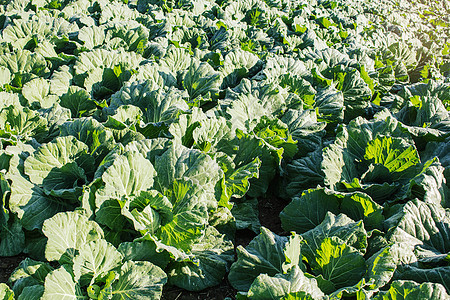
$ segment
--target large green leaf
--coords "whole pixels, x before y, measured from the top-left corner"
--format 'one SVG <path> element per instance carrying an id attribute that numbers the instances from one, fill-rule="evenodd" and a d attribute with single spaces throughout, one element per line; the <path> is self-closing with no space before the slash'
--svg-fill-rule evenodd
<path id="1" fill-rule="evenodd" d="M 106 286 L 100 293 L 101 296 L 115 300 L 134 299 L 138 300 L 151 299 L 159 299 L 161 296 L 163 286 L 167 281 L 167 277 L 163 270 L 149 262 L 144 261 L 140 262 L 127 261 L 121 268 L 119 273 L 118 279 L 113 282 L 110 286 Z"/>
<path id="2" fill-rule="evenodd" d="M 362 278 L 366 271 L 366 263 L 362 255 L 354 248 L 344 243 L 338 237 L 334 237 L 330 238 L 324 238 L 313 259 L 310 263 L 314 273 L 318 275 L 322 275 L 324 279 L 330 281 L 334 286 L 337 289 L 355 284 Z"/>
<path id="3" fill-rule="evenodd" d="M 223 176 L 223 172 L 219 166 L 210 156 L 195 149 L 190 149 L 178 144 L 173 144 L 160 156 L 156 158 L 155 163 L 156 170 L 158 175 L 155 179 L 155 186 L 160 192 L 165 193 L 172 188 L 174 181 L 190 181 L 195 194 L 204 201 L 208 206 L 213 208 L 217 207 L 218 202 L 215 198 L 215 187 L 217 183 Z"/>
<path id="4" fill-rule="evenodd" d="M 92 167 L 93 158 L 87 154 L 88 146 L 71 136 L 66 137 L 58 137 L 53 142 L 43 145 L 25 160 L 25 172 L 29 177 L 31 182 L 35 184 L 41 185 L 46 193 L 67 198 L 73 200 L 77 199 L 81 192 L 81 186 L 88 181 L 84 171 Z"/>
<path id="5" fill-rule="evenodd" d="M 72 263 L 73 258 L 77 255 L 84 245 L 92 241 L 98 240 L 103 238 L 103 231 L 96 222 L 88 220 L 88 218 L 76 212 L 68 212 L 64 213 L 60 213 L 45 221 L 42 230 L 48 240 L 45 252 L 46 259 L 50 261 L 58 260 L 62 263 Z"/>
<path id="6" fill-rule="evenodd" d="M 231 205 L 227 202 L 233 197 L 236 198 L 240 198 L 244 196 L 247 192 L 250 186 L 249 179 L 254 178 L 258 178 L 259 174 L 259 169 L 261 162 L 257 156 L 253 161 L 236 169 L 232 169 L 227 172 L 222 180 L 221 185 L 222 192 L 219 204 L 227 207 L 231 209 Z"/>
<path id="7" fill-rule="evenodd" d="M 390 249 L 397 247 L 397 244 L 392 246 L 388 246 L 380 250 L 374 254 L 366 261 L 367 265 L 366 280 L 370 285 L 370 289 L 377 289 L 382 287 L 386 285 L 392 278 L 397 267 L 396 263 L 395 250 Z"/>
<path id="8" fill-rule="evenodd" d="M 281 163 L 284 151 L 283 146 L 292 150 L 291 154 L 294 153 L 294 149 L 296 149 L 295 142 L 290 137 L 285 140 L 279 137 L 274 138 L 287 145 L 277 145 L 281 147 L 277 147 L 273 146 L 262 137 L 259 137 L 257 133 L 247 134 L 239 130 L 236 131 L 238 141 L 236 141 L 235 153 L 230 153 L 230 155 L 235 154 L 234 158 L 234 162 L 237 167 L 249 164 L 257 158 L 261 159 L 261 165 L 259 169 L 259 177 L 250 179 L 250 187 L 248 193 L 249 196 L 254 197 L 259 197 L 267 192 L 271 180 L 275 177 L 278 167 Z"/>
<path id="9" fill-rule="evenodd" d="M 285 230 L 292 230 L 298 233 L 303 233 L 316 227 L 323 221 L 328 211 L 335 212 L 339 211 L 339 202 L 338 198 L 328 191 L 324 189 L 320 189 L 316 190 L 309 190 L 305 192 L 299 197 L 293 198 L 292 202 L 286 206 L 280 214 L 282 225 Z"/>
<path id="10" fill-rule="evenodd" d="M 137 231 L 139 231 L 144 235 L 148 232 L 151 234 L 155 234 L 159 227 L 166 224 L 172 220 L 173 216 L 172 211 L 173 207 L 171 202 L 163 195 L 155 190 L 143 191 L 131 201 L 127 212 L 121 212 L 133 221 L 134 227 Z"/>
<path id="11" fill-rule="evenodd" d="M 19 174 L 12 174 L 7 177 L 12 181 L 9 205 L 11 211 L 17 213 L 23 227 L 28 230 L 40 229 L 46 219 L 53 217 L 56 213 L 74 209 L 75 205 L 65 200 L 49 195 L 41 188 L 32 183 Z"/>
<path id="12" fill-rule="evenodd" d="M 166 193 L 173 206 L 172 212 L 173 216 L 172 219 L 161 226 L 156 233 L 159 238 L 164 244 L 178 248 L 184 251 L 189 251 L 203 235 L 206 224 L 207 214 L 206 203 L 202 201 L 199 198 L 197 190 L 190 181 L 187 182 L 175 181 L 170 192 Z"/>
<path id="13" fill-rule="evenodd" d="M 447 208 L 450 207 L 449 199 L 447 195 L 445 183 L 446 179 L 444 175 L 445 168 L 440 163 L 437 157 L 431 159 L 423 164 L 423 168 L 414 178 L 409 181 L 408 194 L 410 198 L 417 198 L 425 202 L 437 204 Z"/>
<path id="14" fill-rule="evenodd" d="M 316 151 L 310 153 L 306 156 L 298 159 L 295 159 L 285 167 L 284 182 L 285 187 L 280 191 L 283 198 L 290 198 L 302 196 L 303 191 L 308 189 L 313 186 L 316 186 L 323 183 L 324 175 L 321 167 L 322 155 L 321 149 L 317 149 Z"/>
<path id="15" fill-rule="evenodd" d="M 170 254 L 166 251 L 157 250 L 158 246 L 153 240 L 147 240 L 144 238 L 139 238 L 131 242 L 125 242 L 121 243 L 117 249 L 121 253 L 124 258 L 124 261 L 148 261 L 164 269 L 168 264 L 170 260 Z"/>
<path id="16" fill-rule="evenodd" d="M 0 140 L 4 140 L 5 144 L 15 144 L 19 141 L 23 141 L 25 142 L 29 140 L 33 137 L 36 139 L 40 140 L 40 136 L 44 136 L 46 134 L 47 126 L 47 120 L 41 117 L 35 112 L 27 108 L 21 107 L 18 105 L 11 105 L 2 109 L 0 113 L 0 136 Z"/>
<path id="17" fill-rule="evenodd" d="M 363 253 L 367 246 L 367 235 L 362 222 L 355 222 L 342 213 L 336 216 L 329 212 L 325 215 L 325 218 L 321 224 L 301 235 L 304 240 L 304 244 L 302 247 L 302 253 L 309 261 L 314 260 L 317 251 L 321 246 L 322 242 L 327 238 L 337 237 L 342 241 Z"/>
<path id="18" fill-rule="evenodd" d="M 442 285 L 433 283 L 428 283 L 419 284 L 412 281 L 408 281 L 398 280 L 393 282 L 389 290 L 385 292 L 381 292 L 372 299 L 379 300 L 402 300 L 425 299 L 434 300 L 443 299 L 447 299 L 449 296 Z"/>
<path id="19" fill-rule="evenodd" d="M 397 213 L 385 221 L 385 228 L 391 228 L 389 236 L 390 240 L 397 243 L 404 243 L 413 246 L 417 246 L 443 254 L 450 252 L 450 219 L 449 212 L 443 208 L 435 204 L 427 203 L 417 200 L 413 200 L 405 204 L 398 213 Z"/>
<path id="20" fill-rule="evenodd" d="M 53 269 L 49 264 L 33 260 L 29 258 L 25 258 L 19 265 L 14 272 L 10 276 L 9 280 L 16 295 L 20 295 L 28 286 L 40 285 L 44 285 L 45 279 L 48 273 L 50 273 Z"/>
<path id="21" fill-rule="evenodd" d="M 0 256 L 13 256 L 17 255 L 23 251 L 25 244 L 25 237 L 21 223 L 17 219 L 16 217 L 12 216 L 8 221 L 0 225 Z"/>
<path id="22" fill-rule="evenodd" d="M 156 172 L 151 162 L 143 157 L 141 153 L 134 151 L 128 151 L 116 157 L 106 169 L 102 175 L 102 179 L 105 184 L 104 188 L 101 189 L 96 192 L 96 200 L 95 200 L 97 208 L 100 208 L 103 201 L 113 198 L 118 198 L 119 199 L 123 196 L 127 196 L 138 195 L 140 191 L 144 191 L 149 189 L 153 186 L 154 178 Z"/>
<path id="23" fill-rule="evenodd" d="M 0 298 L 3 300 L 14 300 L 14 292 L 4 283 L 0 283 Z"/>
<path id="24" fill-rule="evenodd" d="M 90 97 L 88 93 L 85 89 L 75 86 L 70 86 L 68 90 L 65 94 L 61 96 L 61 100 L 60 105 L 63 107 L 70 109 L 73 118 L 84 116 L 89 116 L 93 114 L 97 107 L 94 101 Z"/>
<path id="25" fill-rule="evenodd" d="M 319 288 L 315 279 L 306 277 L 297 265 L 295 266 L 285 274 L 278 274 L 273 277 L 263 274 L 259 275 L 252 284 L 246 296 L 250 299 L 279 299 L 293 293 L 303 292 L 311 297 L 308 299 L 321 299 L 324 297 L 324 293 Z"/>
<path id="26" fill-rule="evenodd" d="M 377 204 L 367 195 L 359 192 L 351 193 L 340 193 L 325 188 L 311 189 L 305 192 L 299 197 L 294 197 L 289 205 L 287 205 L 280 214 L 280 216 L 283 228 L 287 230 L 294 230 L 300 234 L 314 228 L 323 221 L 327 212 L 331 212 L 335 214 L 344 213 L 354 220 L 365 220 L 367 228 L 372 228 L 381 227 L 384 218 L 382 215 L 382 208 Z"/>
<path id="27" fill-rule="evenodd" d="M 384 137 L 378 137 L 368 143 L 365 154 L 364 159 L 368 160 L 377 165 L 383 165 L 390 173 L 401 173 L 420 162 L 420 159 L 417 151 L 414 146 L 410 145 L 400 138 Z"/>
<path id="28" fill-rule="evenodd" d="M 170 283 L 190 291 L 199 291 L 209 287 L 218 285 L 223 279 L 231 263 L 234 259 L 233 244 L 224 238 L 215 228 L 210 226 L 207 229 L 203 238 L 193 246 L 192 251 L 193 256 L 191 260 L 172 263 L 168 272 Z"/>
<path id="29" fill-rule="evenodd" d="M 122 264 L 122 255 L 116 250 L 114 246 L 102 239 L 97 239 L 81 246 L 79 253 L 73 260 L 73 269 L 75 277 L 74 279 L 79 282 L 82 286 L 92 284 L 97 280 L 100 280 L 107 275 L 109 271 L 114 269 Z"/>
<path id="30" fill-rule="evenodd" d="M 60 267 L 59 269 L 55 270 L 48 274 L 45 280 L 45 288 L 44 293 L 41 299 L 61 299 L 65 300 L 76 299 L 90 299 L 84 295 L 79 284 L 75 282 L 72 276 L 64 267 Z"/>
<path id="31" fill-rule="evenodd" d="M 0 66 L 3 66 L 9 69 L 12 74 L 15 74 L 16 77 L 23 75 L 32 74 L 40 76 L 45 74 L 46 68 L 46 63 L 44 57 L 36 53 L 31 53 L 30 51 L 17 49 L 12 53 L 8 54 L 4 54 L 0 56 Z M 26 83 L 23 82 L 25 78 L 23 78 L 21 83 Z M 28 77 L 32 77 L 28 75 Z"/>
<path id="32" fill-rule="evenodd" d="M 194 60 L 189 67 L 188 71 L 185 76 L 183 82 L 183 86 L 188 92 L 190 97 L 193 99 L 199 96 L 205 96 L 208 94 L 212 94 L 216 93 L 221 82 L 220 73 L 217 72 L 207 63 Z"/>
<path id="33" fill-rule="evenodd" d="M 60 127 L 60 136 L 73 136 L 88 146 L 90 154 L 94 156 L 97 166 L 101 161 L 114 146 L 114 138 L 112 133 L 104 126 L 94 119 L 90 118 L 80 118 L 73 121 L 63 123 Z"/>
<path id="34" fill-rule="evenodd" d="M 248 291 L 253 281 L 261 274 L 267 274 L 270 276 L 280 273 L 299 262 L 300 250 L 300 244 L 298 238 L 288 238 L 279 236 L 274 234 L 264 227 L 261 227 L 261 233 L 251 241 L 249 245 L 245 248 L 241 246 L 237 246 L 237 261 L 231 267 L 228 278 L 232 286 L 239 291 Z M 292 254 L 285 251 L 290 248 L 293 248 Z"/>
<path id="35" fill-rule="evenodd" d="M 41 78 L 36 78 L 24 84 L 22 91 L 23 95 L 28 101 L 31 106 L 36 106 L 42 108 L 49 108 L 59 101 L 58 96 L 50 94 L 50 83 L 48 80 Z"/>

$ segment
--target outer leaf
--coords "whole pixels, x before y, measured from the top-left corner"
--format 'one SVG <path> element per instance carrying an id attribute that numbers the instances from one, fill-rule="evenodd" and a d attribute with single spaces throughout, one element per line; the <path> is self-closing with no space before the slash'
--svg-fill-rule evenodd
<path id="1" fill-rule="evenodd" d="M 169 198 L 172 203 L 173 207 L 172 211 L 173 217 L 171 221 L 161 226 L 158 230 L 156 234 L 164 244 L 178 248 L 184 251 L 189 251 L 204 233 L 205 223 L 207 219 L 206 203 L 201 202 L 197 194 L 196 190 L 190 182 L 186 182 L 186 183 L 175 181 Z"/>
<path id="2" fill-rule="evenodd" d="M 23 87 L 22 92 L 24 97 L 28 100 L 29 104 L 33 105 L 37 105 L 41 108 L 51 108 L 54 104 L 58 102 L 58 97 L 54 95 L 50 95 L 50 84 L 48 80 L 41 78 L 36 78 L 26 83 Z"/>
<path id="3" fill-rule="evenodd" d="M 314 272 L 322 275 L 327 280 L 331 281 L 334 285 L 336 289 L 352 285 L 358 282 L 366 271 L 366 264 L 363 256 L 352 247 L 345 244 L 338 238 L 334 237 L 324 239 L 316 253 L 316 255 L 311 263 Z"/>
<path id="4" fill-rule="evenodd" d="M 134 228 L 144 234 L 148 232 L 154 235 L 161 225 L 164 225 L 171 221 L 173 217 L 172 211 L 173 207 L 171 202 L 164 196 L 155 190 L 149 191 L 142 191 L 139 196 L 133 199 L 130 204 L 129 211 L 123 214 L 132 220 L 134 224 Z"/>
<path id="5" fill-rule="evenodd" d="M 38 300 L 42 299 L 45 289 L 43 285 L 32 285 L 24 288 L 18 299 L 23 300 Z"/>
<path id="6" fill-rule="evenodd" d="M 0 283 L 0 299 L 5 300 L 14 300 L 14 292 L 4 283 Z"/>
<path id="7" fill-rule="evenodd" d="M 56 213 L 74 209 L 74 205 L 63 200 L 50 195 L 47 195 L 42 188 L 37 187 L 20 175 L 9 175 L 9 179 L 12 180 L 10 202 L 10 207 L 11 211 L 15 212 L 21 220 L 22 225 L 26 230 L 40 229 L 45 221 L 55 215 Z"/>
<path id="8" fill-rule="evenodd" d="M 22 252 L 24 248 L 25 244 L 25 236 L 23 231 L 22 226 L 18 220 L 13 216 L 9 221 L 4 223 L 5 224 L 0 224 L 0 256 L 13 256 L 18 254 Z"/>
<path id="9" fill-rule="evenodd" d="M 373 298 L 375 300 L 395 300 L 393 299 L 400 300 L 426 299 L 433 300 L 444 299 L 448 299 L 449 295 L 446 293 L 445 289 L 442 285 L 433 283 L 428 283 L 419 284 L 412 281 L 405 281 L 399 280 L 393 282 L 390 288 L 387 292 L 382 292 Z"/>
<path id="10" fill-rule="evenodd" d="M 83 167 L 88 168 L 92 158 L 87 154 L 88 146 L 77 140 L 73 137 L 59 137 L 54 141 L 42 146 L 25 161 L 25 173 L 30 177 L 30 181 L 36 184 L 42 184 L 44 188 L 50 191 L 55 190 L 68 190 L 76 192 L 77 187 L 83 185 L 87 180 Z"/>
<path id="11" fill-rule="evenodd" d="M 81 248 L 87 243 L 103 238 L 103 231 L 97 223 L 90 221 L 84 216 L 75 212 L 69 212 L 65 213 L 60 213 L 45 221 L 42 230 L 44 234 L 48 239 L 47 246 L 45 252 L 46 259 L 50 261 L 58 260 L 62 263 L 71 263 L 73 259 Z"/>
<path id="12" fill-rule="evenodd" d="M 49 264 L 41 262 L 36 261 L 29 258 L 25 258 L 19 265 L 14 272 L 10 275 L 9 281 L 12 285 L 14 291 L 16 295 L 21 295 L 25 288 L 29 286 L 39 285 L 43 285 L 46 277 L 53 269 Z"/>
<path id="13" fill-rule="evenodd" d="M 327 238 L 337 237 L 340 240 L 348 245 L 353 247 L 363 253 L 367 246 L 367 235 L 362 222 L 355 222 L 342 213 L 336 216 L 329 212 L 325 215 L 325 218 L 321 224 L 301 235 L 305 242 L 302 248 L 302 254 L 310 261 L 314 260 L 317 251 L 321 246 L 322 242 Z"/>
<path id="14" fill-rule="evenodd" d="M 146 190 L 152 187 L 156 173 L 154 168 L 150 161 L 144 158 L 139 152 L 133 151 L 127 151 L 113 160 L 113 162 L 102 175 L 102 179 L 105 184 L 105 187 L 97 193 L 96 202 L 97 209 L 101 206 L 102 202 L 110 198 L 126 196 L 137 195 L 141 191 Z"/>
<path id="15" fill-rule="evenodd" d="M 194 60 L 191 64 L 184 78 L 183 85 L 188 92 L 192 100 L 199 96 L 203 96 L 207 94 L 214 94 L 217 90 L 221 82 L 219 73 L 215 72 L 213 68 L 207 63 L 203 62 L 199 63 L 198 61 Z"/>
<path id="16" fill-rule="evenodd" d="M 207 229 L 203 238 L 193 247 L 192 252 L 194 256 L 191 260 L 182 262 L 176 262 L 171 265 L 168 273 L 170 277 L 169 281 L 176 286 L 192 291 L 197 291 L 220 284 L 228 269 L 231 262 L 234 258 L 233 247 L 232 243 L 224 238 L 215 228 L 210 226 Z"/>
<path id="17" fill-rule="evenodd" d="M 315 190 L 311 189 L 303 193 L 301 197 L 297 197 L 293 198 L 292 202 L 286 206 L 280 214 L 282 225 L 285 230 L 292 230 L 298 233 L 303 233 L 314 228 L 323 221 L 328 211 L 335 212 L 339 211 L 339 200 L 331 191 L 323 189 L 317 189 Z"/>
<path id="18" fill-rule="evenodd" d="M 62 95 L 60 105 L 63 107 L 69 108 L 72 114 L 72 117 L 75 118 L 83 116 L 91 116 L 96 109 L 96 105 L 94 101 L 90 97 L 88 93 L 85 89 L 75 86 L 70 86 L 66 94 Z"/>
<path id="19" fill-rule="evenodd" d="M 424 248 L 439 252 L 443 254 L 450 252 L 450 220 L 449 213 L 441 207 L 431 203 L 427 203 L 417 200 L 407 202 L 398 213 L 386 220 L 385 226 L 391 229 L 389 237 L 391 241 L 398 243 L 406 243 L 412 246 L 420 246 Z"/>
<path id="20" fill-rule="evenodd" d="M 273 277 L 271 277 L 266 274 L 259 275 L 252 284 L 247 295 L 248 299 L 278 299 L 297 292 L 303 292 L 309 295 L 311 299 L 322 299 L 324 296 L 323 292 L 320 290 L 315 279 L 306 277 L 297 265 L 295 266 L 285 274 L 278 274 Z"/>
<path id="21" fill-rule="evenodd" d="M 388 137 L 383 137 L 381 138 L 377 138 L 369 142 L 366 148 L 366 152 L 364 158 L 371 161 L 376 164 L 380 164 L 386 167 L 391 172 L 402 172 L 420 162 L 420 159 L 417 151 L 414 146 L 411 146 L 405 143 L 403 139 Z"/>
<path id="22" fill-rule="evenodd" d="M 64 300 L 77 299 L 88 299 L 88 297 L 84 296 L 78 283 L 75 282 L 71 275 L 64 267 L 60 267 L 60 268 L 52 272 L 48 275 L 45 280 L 45 288 L 44 293 L 41 299 L 45 300 L 60 299 Z"/>
<path id="23" fill-rule="evenodd" d="M 286 262 L 286 258 L 284 250 L 288 239 L 274 234 L 264 227 L 261 227 L 261 233 L 256 238 L 255 237 L 245 249 L 241 246 L 237 246 L 237 260 L 231 267 L 228 278 L 233 287 L 240 291 L 248 291 L 252 283 L 259 274 L 264 273 L 272 276 L 283 271 L 283 266 Z"/>
<path id="24" fill-rule="evenodd" d="M 131 299 L 135 300 L 156 299 L 160 299 L 163 285 L 167 282 L 167 277 L 163 270 L 149 262 L 137 262 L 127 261 L 122 267 L 117 281 L 113 283 L 110 289 L 102 292 L 103 295 L 109 297 L 113 300 L 118 300 Z"/>
<path id="25" fill-rule="evenodd" d="M 396 247 L 396 245 L 392 245 L 394 246 L 389 246 L 382 249 L 370 257 L 367 261 L 367 272 L 365 277 L 367 281 L 370 285 L 370 289 L 374 290 L 382 287 L 386 285 L 392 278 L 397 267 L 395 258 L 391 250 L 392 247 Z"/>
<path id="26" fill-rule="evenodd" d="M 122 255 L 110 244 L 102 239 L 89 242 L 80 248 L 79 253 L 73 260 L 73 268 L 76 282 L 77 280 L 82 285 L 93 284 L 97 279 L 101 279 L 107 275 L 109 271 L 114 269 L 122 264 Z"/>

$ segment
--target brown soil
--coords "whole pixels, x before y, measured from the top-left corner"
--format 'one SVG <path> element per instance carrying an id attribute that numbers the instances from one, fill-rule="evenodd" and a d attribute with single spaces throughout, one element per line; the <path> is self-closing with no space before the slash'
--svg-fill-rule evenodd
<path id="1" fill-rule="evenodd" d="M 267 198 L 263 198 L 259 201 L 258 205 L 259 213 L 259 218 L 261 225 L 267 228 L 276 234 L 281 235 L 286 235 L 290 233 L 284 231 L 281 226 L 281 221 L 279 217 L 280 213 L 288 203 L 282 199 L 272 196 L 268 196 Z"/>
<path id="2" fill-rule="evenodd" d="M 18 255 L 20 256 L 10 257 L 0 257 L 0 283 L 6 283 L 8 280 L 11 274 L 19 264 L 26 256 L 22 255 Z"/>
<path id="3" fill-rule="evenodd" d="M 235 299 L 237 292 L 229 283 L 227 279 L 225 278 L 222 283 L 218 286 L 207 289 L 199 292 L 191 292 L 175 287 L 170 287 L 163 290 L 162 300 L 207 300 L 223 300 L 228 297 L 230 299 Z"/>

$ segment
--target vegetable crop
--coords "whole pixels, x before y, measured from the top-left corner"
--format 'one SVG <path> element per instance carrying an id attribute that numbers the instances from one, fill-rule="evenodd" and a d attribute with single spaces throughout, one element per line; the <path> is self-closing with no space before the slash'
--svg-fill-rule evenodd
<path id="1" fill-rule="evenodd" d="M 448 190 L 450 179 L 450 3 L 446 0 L 216 0 L 64 0 L 0 0 L 0 256 L 27 255 L 5 283 L 0 283 L 0 299 L 158 299 L 170 285 L 193 292 L 220 285 L 225 277 L 237 292 L 236 299 L 448 299 L 450 291 L 450 201 Z M 284 232 L 275 233 L 261 225 L 256 208 L 269 197 L 288 203 L 279 215 Z M 258 234 L 246 247 L 236 244 L 235 234 L 245 228 Z"/>

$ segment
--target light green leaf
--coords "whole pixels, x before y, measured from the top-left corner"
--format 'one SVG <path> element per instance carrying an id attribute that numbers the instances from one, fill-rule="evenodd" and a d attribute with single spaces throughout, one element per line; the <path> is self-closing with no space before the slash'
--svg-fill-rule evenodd
<path id="1" fill-rule="evenodd" d="M 331 281 L 334 285 L 336 289 L 352 285 L 358 282 L 366 272 L 366 264 L 362 255 L 354 248 L 344 243 L 338 238 L 333 237 L 331 238 L 325 238 L 322 242 L 320 246 L 316 251 L 316 255 L 310 263 L 314 273 L 322 275 L 327 280 Z"/>
<path id="2" fill-rule="evenodd" d="M 232 286 L 239 291 L 248 291 L 252 283 L 259 274 L 268 274 L 269 276 L 273 276 L 278 273 L 281 273 L 286 266 L 286 262 L 290 263 L 292 259 L 288 259 L 285 254 L 286 245 L 288 241 L 287 237 L 282 237 L 274 234 L 264 227 L 261 227 L 261 233 L 251 241 L 249 245 L 245 248 L 239 245 L 237 248 L 237 260 L 231 267 L 228 278 Z M 299 244 L 297 248 L 301 248 Z"/>
<path id="3" fill-rule="evenodd" d="M 155 163 L 156 170 L 158 175 L 155 179 L 155 188 L 164 194 L 171 189 L 174 182 L 178 181 L 182 182 L 186 181 L 190 181 L 193 189 L 193 193 L 205 203 L 208 207 L 215 208 L 219 204 L 215 197 L 215 187 L 217 183 L 223 176 L 223 172 L 217 163 L 209 155 L 205 154 L 198 150 L 186 148 L 177 143 L 172 145 L 161 156 L 156 158 Z"/>
<path id="4" fill-rule="evenodd" d="M 114 269 L 122 264 L 122 255 L 118 252 L 114 246 L 102 239 L 94 240 L 81 246 L 79 253 L 73 260 L 73 269 L 75 277 L 74 279 L 82 285 L 92 285 L 96 280 L 100 280 L 107 275 L 109 271 Z"/>
<path id="5" fill-rule="evenodd" d="M 392 278 L 397 267 L 396 263 L 396 259 L 393 253 L 391 253 L 391 247 L 396 247 L 396 245 L 392 245 L 394 246 L 389 246 L 382 249 L 370 257 L 367 261 L 367 270 L 365 278 L 367 282 L 372 290 L 378 289 L 386 285 Z"/>
<path id="6" fill-rule="evenodd" d="M 116 157 L 111 164 L 105 171 L 102 176 L 102 179 L 105 184 L 104 188 L 97 192 L 96 203 L 97 208 L 100 208 L 102 202 L 112 197 L 118 197 L 136 195 L 141 191 L 146 190 L 152 187 L 156 173 L 154 168 L 150 161 L 146 159 L 138 152 L 132 151 L 128 151 Z"/>
<path id="7" fill-rule="evenodd" d="M 192 100 L 199 96 L 204 96 L 208 94 L 212 94 L 216 93 L 221 82 L 220 73 L 217 73 L 208 63 L 204 62 L 199 62 L 194 60 L 191 64 L 184 78 L 183 83 L 184 88 L 187 90 Z"/>
<path id="8" fill-rule="evenodd" d="M 14 144 L 18 141 L 23 141 L 25 142 L 33 138 L 40 140 L 40 138 L 46 135 L 48 121 L 41 117 L 38 113 L 27 108 L 16 105 L 11 105 L 2 109 L 0 113 L 0 129 L 9 135 L 8 139 L 5 138 L 8 142 Z M 0 132 L 0 136 L 5 134 Z"/>
<path id="9" fill-rule="evenodd" d="M 175 181 L 171 190 L 167 193 L 166 193 L 173 206 L 172 212 L 174 217 L 168 222 L 160 227 L 156 234 L 163 243 L 169 246 L 172 246 L 188 252 L 204 233 L 207 217 L 206 203 L 200 200 L 196 190 L 191 182 L 187 181 L 185 182 Z"/>
<path id="10" fill-rule="evenodd" d="M 444 299 L 448 299 L 449 296 L 442 285 L 434 283 L 428 283 L 419 284 L 413 281 L 408 281 L 398 280 L 393 282 L 389 290 L 385 292 L 381 292 L 372 299 L 377 300 L 403 300 L 424 299 L 435 300 Z"/>
<path id="11" fill-rule="evenodd" d="M 22 91 L 23 96 L 27 99 L 30 105 L 37 105 L 42 108 L 48 108 L 52 107 L 56 103 L 57 103 L 59 99 L 56 95 L 50 95 L 50 83 L 48 80 L 41 78 L 36 78 L 24 84 Z"/>
<path id="12" fill-rule="evenodd" d="M 90 299 L 82 293 L 81 288 L 79 284 L 75 282 L 72 276 L 63 266 L 58 269 L 53 271 L 46 277 L 45 282 L 45 288 L 44 293 L 41 299 L 46 300 L 61 299 L 63 300 Z"/>
<path id="13" fill-rule="evenodd" d="M 113 134 L 104 126 L 94 119 L 90 118 L 80 118 L 73 121 L 63 123 L 60 127 L 60 136 L 74 136 L 89 147 L 89 152 L 95 159 L 96 165 L 100 164 L 101 160 L 105 157 L 108 152 L 112 150 L 115 144 Z"/>
<path id="14" fill-rule="evenodd" d="M 176 262 L 171 265 L 168 274 L 170 283 L 190 291 L 198 291 L 220 284 L 228 269 L 230 264 L 234 259 L 233 246 L 232 242 L 227 240 L 214 227 L 208 226 L 202 239 L 196 243 L 192 249 L 193 256 L 191 260 L 180 262 Z"/>
<path id="15" fill-rule="evenodd" d="M 380 164 L 387 168 L 389 172 L 395 173 L 399 173 L 404 171 L 420 162 L 420 159 L 417 151 L 415 147 L 406 143 L 403 139 L 388 137 L 379 137 L 367 143 L 366 151 L 363 159 L 369 160 L 375 164 Z"/>
<path id="16" fill-rule="evenodd" d="M 43 189 L 36 186 L 27 180 L 22 176 L 18 174 L 14 174 L 7 177 L 12 181 L 9 207 L 13 212 L 17 213 L 23 227 L 28 230 L 40 229 L 45 220 L 52 217 L 58 212 L 75 209 L 74 204 L 68 203 L 62 199 L 46 194 Z"/>
<path id="17" fill-rule="evenodd" d="M 140 262 L 127 261 L 121 268 L 119 275 L 117 280 L 113 282 L 110 288 L 108 287 L 101 291 L 101 296 L 114 300 L 123 300 L 127 299 L 134 300 L 157 299 L 161 297 L 163 285 L 167 282 L 167 277 L 163 270 L 149 262 L 144 261 Z"/>
<path id="18" fill-rule="evenodd" d="M 219 205 L 222 205 L 231 208 L 228 202 L 232 197 L 237 198 L 242 198 L 248 191 L 250 186 L 249 179 L 259 177 L 259 169 L 261 165 L 260 159 L 257 156 L 253 161 L 236 169 L 230 171 L 225 174 L 224 178 L 221 183 L 222 193 Z"/>
<path id="19" fill-rule="evenodd" d="M 24 171 L 29 177 L 31 182 L 42 186 L 47 193 L 59 196 L 77 201 L 78 197 L 81 193 L 81 186 L 87 182 L 86 171 L 92 168 L 93 158 L 87 154 L 88 146 L 82 142 L 78 141 L 75 137 L 68 136 L 66 137 L 58 137 L 52 142 L 43 145 L 26 159 L 24 165 Z"/>
<path id="20" fill-rule="evenodd" d="M 0 283 L 0 299 L 5 300 L 14 300 L 14 292 L 4 283 Z"/>
<path id="21" fill-rule="evenodd" d="M 68 212 L 64 213 L 60 213 L 45 221 L 42 230 L 44 234 L 48 239 L 45 254 L 47 260 L 52 261 L 57 260 L 61 263 L 67 263 L 72 264 L 73 259 L 84 245 L 92 241 L 98 240 L 103 238 L 103 231 L 98 224 L 93 221 L 89 221 L 87 217 L 75 212 Z"/>
<path id="22" fill-rule="evenodd" d="M 154 190 L 149 191 L 143 191 L 131 201 L 128 210 L 122 213 L 133 221 L 135 230 L 140 231 L 143 235 L 148 232 L 153 235 L 158 230 L 160 226 L 164 225 L 171 221 L 173 217 L 172 211 L 173 207 L 171 202 L 164 196 L 160 193 Z"/>
<path id="23" fill-rule="evenodd" d="M 315 279 L 306 277 L 297 265 L 295 266 L 285 274 L 278 274 L 273 277 L 266 274 L 259 275 L 252 284 L 247 294 L 248 299 L 280 299 L 283 297 L 288 297 L 285 299 L 290 299 L 287 295 L 299 292 L 303 292 L 309 296 L 309 299 L 321 299 L 324 297 L 324 293 L 319 288 Z"/>
<path id="24" fill-rule="evenodd" d="M 68 66 L 64 65 L 63 65 L 58 68 L 58 70 L 54 71 L 50 79 L 50 93 L 59 96 L 66 94 L 72 82 L 72 77 L 73 77 L 70 71 L 71 70 Z"/>
<path id="25" fill-rule="evenodd" d="M 317 251 L 321 246 L 324 240 L 328 238 L 337 237 L 341 241 L 363 253 L 367 247 L 367 235 L 363 222 L 355 222 L 342 213 L 336 216 L 329 212 L 325 215 L 325 218 L 321 224 L 301 235 L 304 240 L 304 244 L 302 247 L 302 253 L 308 261 L 313 261 L 316 255 Z"/>
<path id="26" fill-rule="evenodd" d="M 86 90 L 77 86 L 70 86 L 65 94 L 61 96 L 61 100 L 60 104 L 62 107 L 69 108 L 72 114 L 72 118 L 76 118 L 84 116 L 89 116 L 93 114 L 97 107 L 95 103 L 90 96 Z"/>

